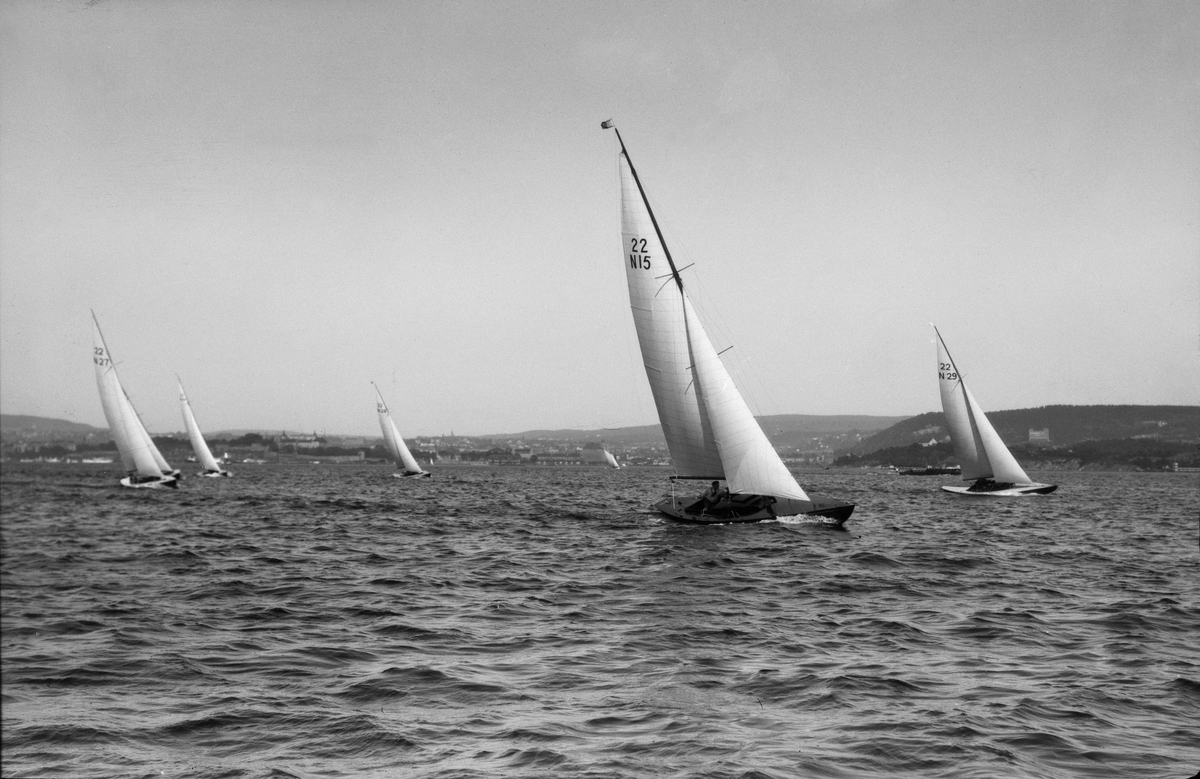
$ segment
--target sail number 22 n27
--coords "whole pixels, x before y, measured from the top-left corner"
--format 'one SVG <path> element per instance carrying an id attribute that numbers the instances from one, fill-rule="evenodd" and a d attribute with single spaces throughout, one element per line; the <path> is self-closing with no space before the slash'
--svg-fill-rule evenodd
<path id="1" fill-rule="evenodd" d="M 94 347 L 94 354 L 93 359 L 95 364 L 103 367 L 110 364 L 110 360 L 105 353 L 105 349 L 98 347 Z"/>
<path id="2" fill-rule="evenodd" d="M 636 269 L 651 269 L 651 264 L 650 256 L 646 251 L 646 238 L 631 238 L 630 267 Z"/>
<path id="3" fill-rule="evenodd" d="M 957 373 L 951 363 L 939 363 L 939 379 L 955 381 L 958 379 Z"/>

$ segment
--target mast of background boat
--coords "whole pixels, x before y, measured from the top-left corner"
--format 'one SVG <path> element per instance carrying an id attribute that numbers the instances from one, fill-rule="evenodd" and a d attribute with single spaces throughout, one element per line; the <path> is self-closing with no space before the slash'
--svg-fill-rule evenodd
<path id="1" fill-rule="evenodd" d="M 666 241 L 663 235 L 630 156 L 624 144 L 618 129 L 612 120 L 602 123 L 602 128 L 607 129 L 611 128 L 616 132 L 621 148 L 621 152 L 626 159 L 642 200 L 663 250 L 675 281 L 680 291 L 684 291 L 681 277 L 673 261 Z"/>

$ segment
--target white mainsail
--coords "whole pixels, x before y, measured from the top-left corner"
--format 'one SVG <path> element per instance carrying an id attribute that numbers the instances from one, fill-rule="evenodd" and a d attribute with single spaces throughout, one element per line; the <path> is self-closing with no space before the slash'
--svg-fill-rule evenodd
<path id="1" fill-rule="evenodd" d="M 386 445 L 397 465 L 403 469 L 406 475 L 416 475 L 425 473 L 413 457 L 399 433 L 391 417 L 388 409 L 377 386 L 372 383 L 377 395 L 377 409 L 379 421 Z"/>
<path id="2" fill-rule="evenodd" d="M 213 455 L 201 432 L 180 379 L 178 380 L 181 409 L 189 439 L 198 462 L 207 472 L 222 472 L 221 465 Z"/>
<path id="3" fill-rule="evenodd" d="M 622 235 L 631 308 L 647 375 L 661 424 L 675 468 L 681 477 L 722 479 L 724 472 L 706 410 L 694 385 L 693 364 L 683 294 L 673 280 L 666 256 L 625 155 L 620 154 Z"/>
<path id="4" fill-rule="evenodd" d="M 1017 484 L 1029 484 L 1033 482 L 1022 469 L 1006 446 L 965 384 L 936 327 L 939 386 L 944 413 L 956 453 L 960 461 L 962 480 L 967 481 L 990 478 L 995 481 Z"/>
<path id="5" fill-rule="evenodd" d="M 960 463 L 962 479 L 969 480 L 991 477 L 991 467 L 976 427 L 972 422 L 965 386 L 936 328 L 937 341 L 939 389 L 945 418 L 951 439 Z"/>
<path id="6" fill-rule="evenodd" d="M 94 352 L 93 356 L 96 378 L 103 410 L 114 442 L 126 471 L 134 472 L 143 477 L 158 478 L 171 473 L 171 469 L 147 433 L 121 384 L 109 351 L 105 343 L 96 318 L 93 311 Z"/>
<path id="7" fill-rule="evenodd" d="M 622 201 L 622 237 L 631 306 L 649 382 L 674 465 L 682 478 L 725 479 L 731 492 L 809 500 L 777 454 L 744 401 L 707 336 L 660 238 L 644 196 L 623 147 L 619 157 Z"/>

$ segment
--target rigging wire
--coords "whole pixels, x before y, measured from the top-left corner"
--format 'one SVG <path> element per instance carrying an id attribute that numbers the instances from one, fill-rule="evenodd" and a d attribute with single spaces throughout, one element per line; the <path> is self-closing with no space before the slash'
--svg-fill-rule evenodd
<path id="1" fill-rule="evenodd" d="M 671 242 L 672 252 L 680 261 L 687 260 L 686 268 L 692 270 L 685 282 L 696 304 L 697 311 L 714 345 L 723 343 L 728 345 L 717 350 L 719 355 L 732 351 L 732 358 L 722 360 L 754 416 L 761 417 L 765 414 L 758 397 L 764 397 L 773 414 L 780 414 L 779 405 L 754 364 L 749 351 L 743 348 L 734 349 L 738 342 L 733 336 L 734 330 L 725 318 L 724 312 L 728 307 L 713 297 L 704 282 L 703 275 L 694 267 L 693 255 L 686 240 L 674 230 L 668 217 L 664 217 L 656 207 L 655 211 L 666 238 Z"/>

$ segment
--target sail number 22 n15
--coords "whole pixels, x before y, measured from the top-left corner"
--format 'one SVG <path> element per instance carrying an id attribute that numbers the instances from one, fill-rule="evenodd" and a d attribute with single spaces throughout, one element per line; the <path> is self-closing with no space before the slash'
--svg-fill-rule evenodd
<path id="1" fill-rule="evenodd" d="M 631 238 L 630 267 L 636 269 L 651 269 L 651 264 L 650 255 L 646 252 L 646 238 Z"/>
<path id="2" fill-rule="evenodd" d="M 951 363 L 939 363 L 939 379 L 951 380 L 953 381 L 958 379 L 958 375 Z"/>

